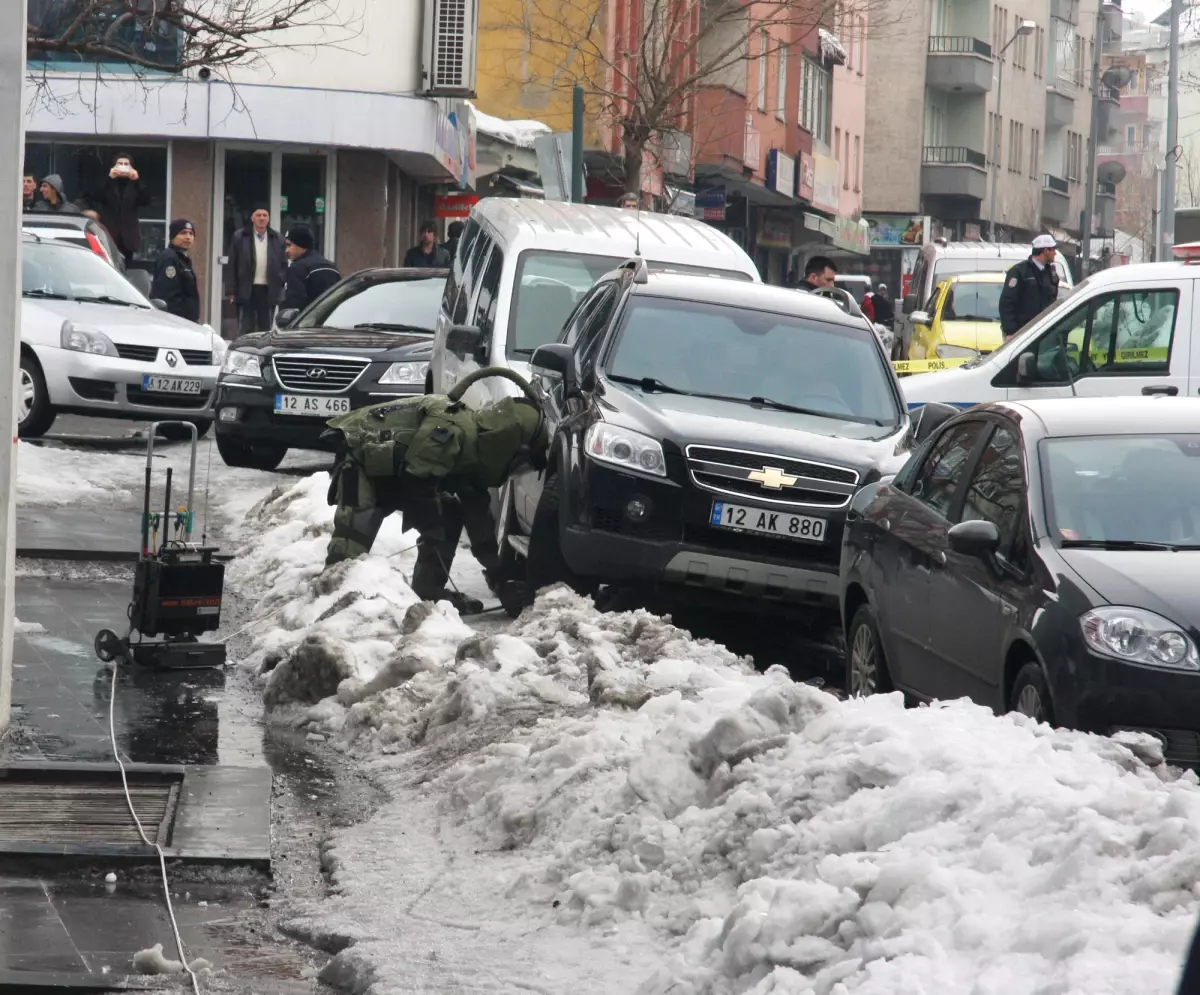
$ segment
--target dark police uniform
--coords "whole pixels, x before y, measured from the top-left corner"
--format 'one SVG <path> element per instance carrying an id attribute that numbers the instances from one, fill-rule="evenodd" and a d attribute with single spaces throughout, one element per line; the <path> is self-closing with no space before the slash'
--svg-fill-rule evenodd
<path id="1" fill-rule="evenodd" d="M 197 323 L 200 317 L 200 298 L 193 264 L 187 252 L 171 244 L 158 255 L 150 296 L 165 301 L 167 312 Z"/>
<path id="2" fill-rule="evenodd" d="M 1005 336 L 1013 335 L 1025 325 L 1057 300 L 1059 285 L 1059 276 L 1053 262 L 1040 267 L 1030 256 L 1007 271 L 999 302 L 999 311 L 1002 331 Z"/>

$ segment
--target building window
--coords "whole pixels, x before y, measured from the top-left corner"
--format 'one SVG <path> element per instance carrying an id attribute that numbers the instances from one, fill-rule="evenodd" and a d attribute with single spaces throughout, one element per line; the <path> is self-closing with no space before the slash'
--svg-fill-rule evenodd
<path id="1" fill-rule="evenodd" d="M 1083 157 L 1082 135 L 1068 130 L 1065 168 L 1067 181 L 1079 182 Z"/>
<path id="2" fill-rule="evenodd" d="M 121 153 L 128 153 L 139 174 L 139 181 L 150 194 L 150 203 L 138 212 L 142 246 L 134 256 L 135 260 L 151 261 L 165 248 L 168 211 L 167 194 L 168 152 L 166 145 L 140 146 L 126 142 L 100 145 L 29 141 L 25 149 L 25 166 L 38 180 L 54 172 L 62 176 L 67 200 L 84 207 L 95 207 L 115 157 Z"/>
<path id="3" fill-rule="evenodd" d="M 787 75 L 789 51 L 787 44 L 780 44 L 777 55 L 777 80 L 776 115 L 779 120 L 786 122 L 787 118 L 786 102 L 787 98 Z"/>
<path id="4" fill-rule="evenodd" d="M 1002 134 L 1003 118 L 993 112 L 989 112 L 987 132 L 987 150 L 985 154 L 989 165 L 999 166 L 1001 162 L 1002 150 Z"/>
<path id="5" fill-rule="evenodd" d="M 841 128 L 835 128 L 834 132 L 833 153 L 836 160 L 840 163 L 842 158 L 841 149 Z"/>
<path id="6" fill-rule="evenodd" d="M 1036 31 L 1035 48 L 1035 61 L 1033 72 L 1035 77 L 1040 79 L 1044 77 L 1045 67 L 1045 32 L 1042 27 L 1038 27 Z"/>
<path id="7" fill-rule="evenodd" d="M 159 67 L 155 70 L 137 69 L 136 73 L 176 70 L 181 60 L 186 40 L 185 32 L 170 18 L 156 18 L 151 23 L 148 13 L 156 9 L 149 4 L 119 5 L 108 3 L 66 3 L 61 0 L 27 0 L 28 34 L 32 37 L 53 39 L 72 28 L 69 41 L 80 42 L 94 36 L 103 35 L 108 45 L 145 65 Z M 111 71 L 115 59 L 64 52 L 35 52 L 28 55 L 31 64 L 67 71 L 84 63 L 109 63 L 107 67 Z M 142 12 L 121 16 L 120 5 L 135 11 L 144 8 Z"/>
<path id="8" fill-rule="evenodd" d="M 1034 179 L 1038 179 L 1040 171 L 1039 169 L 1040 161 L 1041 133 L 1040 129 L 1031 129 L 1031 141 L 1029 163 L 1029 176 Z"/>
<path id="9" fill-rule="evenodd" d="M 805 56 L 802 60 L 800 126 L 811 133 L 817 140 L 828 144 L 830 136 L 830 107 L 832 87 L 829 72 Z"/>
<path id="10" fill-rule="evenodd" d="M 759 111 L 766 111 L 766 94 L 768 74 L 767 59 L 767 54 L 769 42 L 769 35 L 766 29 L 760 29 L 759 34 L 758 79 L 757 107 Z"/>
<path id="11" fill-rule="evenodd" d="M 860 51 L 858 67 L 858 75 L 864 75 L 867 52 L 867 25 L 865 16 L 859 16 L 859 23 Z"/>
<path id="12" fill-rule="evenodd" d="M 855 135 L 854 138 L 853 161 L 853 188 L 855 192 L 860 192 L 860 171 L 861 167 L 860 156 L 860 136 Z"/>
<path id="13" fill-rule="evenodd" d="M 851 164 L 850 153 L 850 133 L 845 131 L 844 136 L 843 178 L 843 189 L 850 189 Z"/>
<path id="14" fill-rule="evenodd" d="M 1127 128 L 1126 138 L 1127 144 L 1130 148 L 1136 147 L 1136 126 L 1130 124 Z"/>
<path id="15" fill-rule="evenodd" d="M 1016 34 L 1022 25 L 1024 18 L 1019 14 L 1015 14 L 1013 21 L 1013 36 L 1017 37 L 1012 46 L 1014 68 L 1024 71 L 1027 67 L 1027 46 L 1028 36 Z"/>

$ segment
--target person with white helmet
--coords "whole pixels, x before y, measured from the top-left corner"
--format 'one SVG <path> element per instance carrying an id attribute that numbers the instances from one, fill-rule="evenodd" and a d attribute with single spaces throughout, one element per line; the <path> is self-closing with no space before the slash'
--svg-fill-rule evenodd
<path id="1" fill-rule="evenodd" d="M 1058 299 L 1059 277 L 1055 265 L 1056 243 L 1053 237 L 1044 233 L 1034 239 L 1030 257 L 1018 263 L 1008 270 L 999 303 L 999 311 L 1002 331 L 1006 339 L 1014 335 L 1030 321 Z"/>

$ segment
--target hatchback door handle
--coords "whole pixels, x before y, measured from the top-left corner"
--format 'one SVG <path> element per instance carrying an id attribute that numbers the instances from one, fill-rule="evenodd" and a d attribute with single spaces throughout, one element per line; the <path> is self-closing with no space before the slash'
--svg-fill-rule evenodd
<path id="1" fill-rule="evenodd" d="M 1143 396 L 1153 396 L 1157 395 L 1174 396 L 1178 395 L 1178 387 L 1173 385 L 1157 385 L 1155 386 L 1147 386 L 1142 388 L 1141 392 Z"/>

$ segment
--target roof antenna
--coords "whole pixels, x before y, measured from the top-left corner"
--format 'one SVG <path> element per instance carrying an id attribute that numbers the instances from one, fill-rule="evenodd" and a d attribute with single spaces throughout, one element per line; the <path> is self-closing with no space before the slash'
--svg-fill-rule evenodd
<path id="1" fill-rule="evenodd" d="M 636 203 L 637 205 L 635 223 L 635 256 L 640 257 L 640 215 L 642 204 L 642 197 L 639 189 Z"/>

